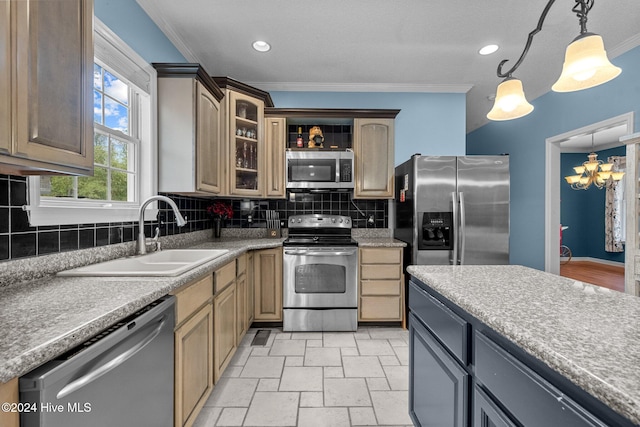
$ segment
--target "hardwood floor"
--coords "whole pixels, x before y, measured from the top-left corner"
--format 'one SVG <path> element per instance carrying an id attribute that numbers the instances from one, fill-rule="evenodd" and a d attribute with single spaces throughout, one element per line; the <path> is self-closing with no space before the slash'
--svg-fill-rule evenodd
<path id="1" fill-rule="evenodd" d="M 589 261 L 576 261 L 572 260 L 566 264 L 560 264 L 560 275 L 566 277 L 604 287 L 618 291 L 624 292 L 624 267 L 615 266 Z"/>

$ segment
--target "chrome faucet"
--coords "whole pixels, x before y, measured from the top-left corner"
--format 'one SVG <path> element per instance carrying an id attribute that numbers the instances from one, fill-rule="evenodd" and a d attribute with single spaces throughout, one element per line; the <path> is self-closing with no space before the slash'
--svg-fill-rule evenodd
<path id="1" fill-rule="evenodd" d="M 177 206 L 173 200 L 165 196 L 155 195 L 157 196 L 151 196 L 142 203 L 139 209 L 139 231 L 137 243 L 137 254 L 141 255 L 146 253 L 146 238 L 144 232 L 144 211 L 149 204 L 154 201 L 164 201 L 172 208 L 176 218 L 176 224 L 180 227 L 184 226 L 187 222 L 180 212 Z M 157 240 L 157 233 L 156 238 Z"/>

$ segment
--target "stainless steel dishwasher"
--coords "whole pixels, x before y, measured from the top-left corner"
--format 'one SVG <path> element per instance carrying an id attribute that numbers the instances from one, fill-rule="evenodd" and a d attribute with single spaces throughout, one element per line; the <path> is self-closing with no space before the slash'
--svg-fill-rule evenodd
<path id="1" fill-rule="evenodd" d="M 119 426 L 152 427 L 173 426 L 174 370 L 174 343 L 173 332 L 175 320 L 174 309 L 175 297 L 167 295 L 119 322 L 81 345 L 21 377 L 20 382 L 21 427 L 107 427 Z"/>

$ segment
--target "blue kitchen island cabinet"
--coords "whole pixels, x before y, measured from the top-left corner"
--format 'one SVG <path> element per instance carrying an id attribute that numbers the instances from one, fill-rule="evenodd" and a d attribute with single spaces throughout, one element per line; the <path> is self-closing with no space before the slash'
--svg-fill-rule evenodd
<path id="1" fill-rule="evenodd" d="M 467 426 L 469 401 L 468 390 L 470 382 L 470 376 L 444 348 L 438 344 L 437 340 L 415 316 L 410 315 L 409 325 L 410 337 L 410 394 L 411 416 L 415 425 L 428 426 L 448 426 L 463 427 Z"/>
<path id="2" fill-rule="evenodd" d="M 407 270 L 411 276 L 409 287 L 409 412 L 415 426 L 426 427 L 628 427 L 640 425 L 640 375 L 637 368 L 640 357 L 640 333 L 634 328 L 624 328 L 624 333 L 614 332 L 640 313 L 640 299 L 634 297 L 520 266 L 410 266 Z"/>

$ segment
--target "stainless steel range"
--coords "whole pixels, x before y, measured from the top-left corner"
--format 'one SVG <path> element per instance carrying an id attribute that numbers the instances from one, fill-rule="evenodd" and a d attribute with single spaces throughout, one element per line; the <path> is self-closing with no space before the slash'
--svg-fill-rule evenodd
<path id="1" fill-rule="evenodd" d="M 289 237 L 283 243 L 284 248 L 283 265 L 283 306 L 284 312 L 283 331 L 355 331 L 357 327 L 357 267 L 358 251 L 357 244 L 351 237 L 352 222 L 349 216 L 313 214 L 292 216 L 289 219 Z"/>

